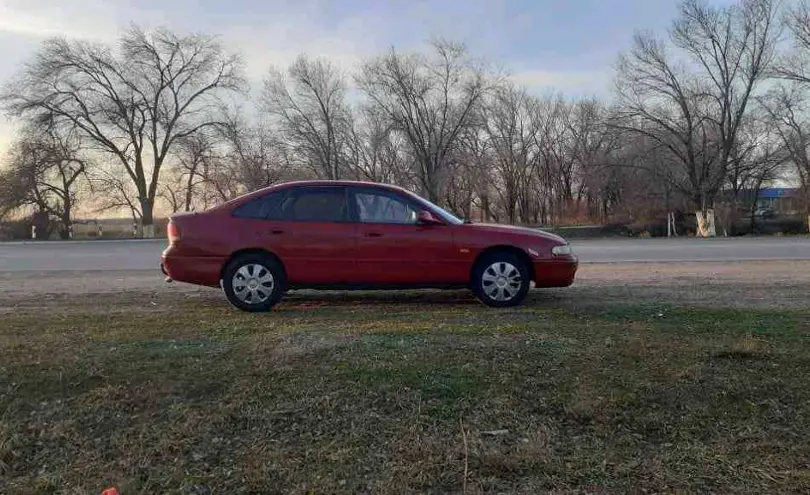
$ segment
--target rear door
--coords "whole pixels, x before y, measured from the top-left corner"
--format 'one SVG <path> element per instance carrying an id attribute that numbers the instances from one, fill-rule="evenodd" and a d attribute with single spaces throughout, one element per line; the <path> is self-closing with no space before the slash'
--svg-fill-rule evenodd
<path id="1" fill-rule="evenodd" d="M 356 249 L 357 225 L 349 221 L 347 191 L 344 186 L 302 186 L 293 189 L 268 216 L 264 236 L 264 243 L 267 248 L 278 254 L 284 264 L 290 284 L 340 284 L 349 282 L 354 272 Z"/>
<path id="2" fill-rule="evenodd" d="M 454 263 L 447 263 L 455 254 L 451 225 L 420 225 L 416 219 L 421 207 L 403 195 L 385 189 L 356 187 L 350 187 L 349 201 L 352 215 L 358 223 L 356 258 L 357 281 L 363 283 L 402 285 L 437 284 L 464 282 L 465 276 L 453 272 Z"/>

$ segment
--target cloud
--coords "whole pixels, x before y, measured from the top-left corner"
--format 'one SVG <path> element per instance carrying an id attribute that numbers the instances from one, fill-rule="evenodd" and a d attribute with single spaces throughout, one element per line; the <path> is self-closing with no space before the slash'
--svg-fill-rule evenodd
<path id="1" fill-rule="evenodd" d="M 271 66 L 286 67 L 301 53 L 314 57 L 325 57 L 347 72 L 355 68 L 366 58 L 386 50 L 394 41 L 400 50 L 409 50 L 423 44 L 430 30 L 430 12 L 420 12 L 419 2 L 398 14 L 406 19 L 396 19 L 396 10 L 358 10 L 338 18 L 330 18 L 322 2 L 302 0 L 280 4 L 269 1 L 263 10 L 251 15 L 249 2 L 234 0 L 234 4 L 225 15 L 192 5 L 184 0 L 167 3 L 161 11 L 148 10 L 123 0 L 84 0 L 80 2 L 67 2 L 56 0 L 5 0 L 0 6 L 0 36 L 7 39 L 18 36 L 30 42 L 57 35 L 110 42 L 132 21 L 146 27 L 167 26 L 178 31 L 189 30 L 218 33 L 228 49 L 242 53 L 245 60 L 248 78 L 255 83 L 261 80 Z M 564 90 L 597 92 L 604 89 L 608 78 L 605 74 L 593 72 L 562 72 L 529 68 L 514 71 L 513 80 L 530 88 L 557 87 Z M 4 72 L 1 67 L 13 56 L 0 54 L 0 75 Z M 401 20 L 407 21 L 415 29 L 406 29 Z"/>
<path id="2" fill-rule="evenodd" d="M 117 25 L 110 22 L 109 17 L 115 13 L 109 4 L 95 0 L 84 0 L 81 5 L 72 5 L 68 8 L 64 3 L 34 2 L 22 2 L 11 0 L 0 5 L 0 31 L 29 38 L 44 38 L 56 36 L 101 40 L 110 39 L 114 37 L 117 31 Z"/>
<path id="3" fill-rule="evenodd" d="M 66 7 L 64 2 L 53 0 L 8 0 L 0 6 L 0 36 L 40 40 L 48 37 L 57 36 L 112 42 L 132 21 L 146 28 L 166 26 L 179 32 L 200 31 L 218 34 L 227 48 L 243 55 L 249 79 L 257 81 L 264 77 L 271 66 L 288 66 L 301 52 L 313 57 L 325 57 L 347 70 L 357 65 L 363 58 L 384 47 L 382 26 L 386 23 L 378 16 L 361 14 L 340 19 L 324 19 L 323 10 L 319 4 L 305 1 L 286 5 L 282 16 L 271 16 L 266 13 L 252 17 L 247 12 L 219 22 L 216 15 L 206 15 L 190 6 L 182 7 L 175 2 L 159 12 L 133 8 L 127 3 L 110 0 L 88 0 Z M 0 54 L 0 66 L 11 57 Z"/>
<path id="4" fill-rule="evenodd" d="M 241 52 L 245 60 L 248 79 L 256 81 L 262 79 L 270 67 L 283 68 L 289 65 L 302 53 L 312 58 L 319 57 L 325 58 L 347 72 L 359 65 L 363 58 L 379 52 L 377 40 L 370 31 L 355 30 L 351 26 L 359 21 L 352 20 L 345 23 L 336 29 L 328 30 L 304 22 L 291 24 L 286 18 L 284 23 L 273 24 L 260 28 L 238 26 L 224 29 L 221 33 L 221 38 L 228 48 Z"/>
<path id="5" fill-rule="evenodd" d="M 512 45 L 491 29 L 471 32 L 460 23 L 470 13 L 455 17 L 449 13 L 453 9 L 440 2 L 428 5 L 417 2 L 407 6 L 366 6 L 361 9 L 311 0 L 230 0 L 224 3 L 204 0 L 173 0 L 162 4 L 150 2 L 154 11 L 126 0 L 0 0 L 0 40 L 4 46 L 13 46 L 16 50 L 0 52 L 0 78 L 7 80 L 19 67 L 20 63 L 31 56 L 42 39 L 56 35 L 111 43 L 132 21 L 146 28 L 165 26 L 181 33 L 195 31 L 218 34 L 228 50 L 241 53 L 246 63 L 246 74 L 256 93 L 270 66 L 285 68 L 301 53 L 330 60 L 350 77 L 364 59 L 385 51 L 393 44 L 401 51 L 423 48 L 429 35 L 443 33 L 469 40 L 473 55 L 494 56 L 490 51 L 500 42 L 507 53 Z M 611 76 L 603 71 L 562 71 L 521 65 L 516 67 L 508 61 L 493 59 L 492 62 L 513 68 L 511 79 L 537 92 L 555 89 L 571 95 L 604 95 Z M 8 145 L 10 128 L 0 123 L 0 154 Z M 489 12 L 492 6 L 487 2 L 478 2 L 474 15 Z M 502 18 L 492 13 L 487 24 L 498 24 Z M 339 7 L 340 15 L 331 10 Z"/>
<path id="6" fill-rule="evenodd" d="M 509 77 L 515 83 L 526 87 L 531 91 L 548 91 L 552 90 L 575 96 L 605 96 L 609 90 L 612 74 L 608 71 L 560 71 L 536 69 L 530 69 L 513 72 Z"/>
<path id="7" fill-rule="evenodd" d="M 10 148 L 12 143 L 14 132 L 14 125 L 5 119 L 0 117 L 0 168 L 2 168 L 2 160 L 6 159 L 6 154 Z"/>

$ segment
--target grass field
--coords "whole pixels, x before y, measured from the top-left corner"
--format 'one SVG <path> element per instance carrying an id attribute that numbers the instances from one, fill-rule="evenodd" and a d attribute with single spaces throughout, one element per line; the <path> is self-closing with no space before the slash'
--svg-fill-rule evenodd
<path id="1" fill-rule="evenodd" d="M 154 306 L 112 305 L 102 312 L 91 300 L 74 302 L 61 311 L 20 310 L 0 316 L 0 493 L 96 493 L 113 484 L 123 493 L 424 492 L 514 492 L 572 491 L 809 492 L 810 480 L 810 312 L 803 309 L 692 309 L 647 301 L 576 306 L 534 301 L 517 310 L 487 310 L 462 293 L 292 298 L 269 315 L 236 313 L 217 299 L 178 299 Z"/>

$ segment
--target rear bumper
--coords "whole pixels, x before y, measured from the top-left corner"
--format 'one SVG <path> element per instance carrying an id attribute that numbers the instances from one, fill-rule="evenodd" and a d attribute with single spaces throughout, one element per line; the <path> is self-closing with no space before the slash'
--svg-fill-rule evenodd
<path id="1" fill-rule="evenodd" d="M 225 258 L 168 255 L 164 253 L 161 260 L 160 267 L 161 272 L 170 280 L 187 283 L 212 287 L 220 287 L 219 282 L 222 268 L 225 262 Z"/>
<path id="2" fill-rule="evenodd" d="M 567 287 L 573 284 L 579 263 L 575 255 L 534 262 L 534 273 L 535 287 L 541 288 Z"/>

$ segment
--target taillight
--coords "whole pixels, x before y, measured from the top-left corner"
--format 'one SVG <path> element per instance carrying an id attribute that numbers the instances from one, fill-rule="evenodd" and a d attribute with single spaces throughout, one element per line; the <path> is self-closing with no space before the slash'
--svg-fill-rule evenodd
<path id="1" fill-rule="evenodd" d="M 172 221 L 170 221 L 167 227 L 167 234 L 170 245 L 180 239 L 180 230 L 178 225 Z"/>

